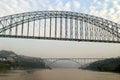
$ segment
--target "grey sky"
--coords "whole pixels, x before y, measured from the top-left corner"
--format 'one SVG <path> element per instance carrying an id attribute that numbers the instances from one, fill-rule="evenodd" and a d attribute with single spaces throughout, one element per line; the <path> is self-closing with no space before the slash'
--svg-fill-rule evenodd
<path id="1" fill-rule="evenodd" d="M 3 38 L 5 39 L 0 39 L 0 41 L 2 44 L 0 46 L 1 50 L 3 49 L 7 50 L 11 50 L 14 51 L 19 54 L 24 55 L 39 57 L 115 57 L 120 56 L 120 44 L 106 43 L 101 43 L 87 42 L 83 42 L 67 41 L 63 41 L 47 40 L 31 40 L 25 39 L 27 40 L 23 39 L 15 39 Z"/>

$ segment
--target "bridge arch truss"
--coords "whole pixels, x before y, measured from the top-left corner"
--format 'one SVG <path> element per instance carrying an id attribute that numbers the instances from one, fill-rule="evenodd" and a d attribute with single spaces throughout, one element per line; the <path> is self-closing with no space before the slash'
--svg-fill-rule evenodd
<path id="1" fill-rule="evenodd" d="M 98 17 L 86 14 L 74 12 L 64 11 L 36 11 L 34 12 L 29 12 L 17 14 L 0 17 L 0 37 L 18 38 L 37 39 L 44 39 L 61 40 L 78 41 L 82 41 L 99 42 L 105 42 L 120 43 L 120 24 Z"/>
<path id="2" fill-rule="evenodd" d="M 87 65 L 93 62 L 103 60 L 106 58 L 43 58 L 43 60 L 45 63 L 45 65 L 50 66 L 54 64 L 58 61 L 71 61 L 76 63 L 81 66 Z"/>

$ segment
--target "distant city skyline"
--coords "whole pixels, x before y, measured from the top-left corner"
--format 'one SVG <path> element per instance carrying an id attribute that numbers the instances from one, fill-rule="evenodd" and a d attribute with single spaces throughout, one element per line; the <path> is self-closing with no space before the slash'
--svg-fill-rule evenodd
<path id="1" fill-rule="evenodd" d="M 16 52 L 17 54 L 29 56 L 40 57 L 79 57 L 77 58 L 86 57 L 115 57 L 120 56 L 120 44 L 114 43 L 107 43 L 89 42 L 84 42 L 66 41 L 48 40 L 44 40 L 28 39 L 2 38 L 0 38 L 0 50 L 10 50 Z M 39 11 L 57 10 L 60 11 L 69 11 L 83 13 L 93 15 L 107 19 L 113 21 L 117 23 L 120 23 L 120 1 L 118 0 L 0 0 L 0 17 L 9 15 L 14 14 L 26 12 Z"/>

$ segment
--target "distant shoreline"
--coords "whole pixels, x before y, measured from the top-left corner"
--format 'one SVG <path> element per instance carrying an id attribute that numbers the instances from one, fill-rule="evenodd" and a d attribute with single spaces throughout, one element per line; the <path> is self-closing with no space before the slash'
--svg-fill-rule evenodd
<path id="1" fill-rule="evenodd" d="M 94 62 L 85 67 L 82 67 L 78 69 L 89 70 L 93 71 L 106 72 L 111 72 L 120 73 L 120 57 L 116 57 L 118 58 L 112 58 L 99 61 Z"/>

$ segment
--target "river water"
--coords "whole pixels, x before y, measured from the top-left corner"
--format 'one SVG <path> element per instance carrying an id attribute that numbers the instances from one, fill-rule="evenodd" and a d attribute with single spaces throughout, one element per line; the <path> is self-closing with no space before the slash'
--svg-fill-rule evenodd
<path id="1" fill-rule="evenodd" d="M 89 71 L 87 70 L 73 69 L 54 69 L 50 70 L 48 69 L 44 69 L 42 70 L 38 69 L 36 70 L 12 70 L 8 72 L 3 72 L 5 73 L 0 72 L 0 80 L 120 80 L 120 74 L 117 73 L 105 72 Z"/>

